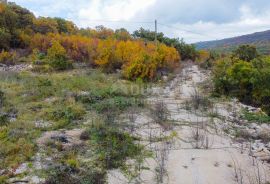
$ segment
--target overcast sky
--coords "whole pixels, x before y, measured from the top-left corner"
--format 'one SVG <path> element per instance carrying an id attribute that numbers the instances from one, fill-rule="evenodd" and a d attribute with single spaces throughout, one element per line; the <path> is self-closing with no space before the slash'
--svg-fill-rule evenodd
<path id="1" fill-rule="evenodd" d="M 114 29 L 124 27 L 132 32 L 141 27 L 154 30 L 154 20 L 158 19 L 158 31 L 164 32 L 167 36 L 183 38 L 190 43 L 200 41 L 220 39 L 270 29 L 270 0 L 13 0 L 18 4 L 31 10 L 37 16 L 62 17 L 74 21 L 80 27 L 94 27 L 98 25 L 103 25 Z M 120 21 L 118 22 L 109 22 L 111 21 Z"/>

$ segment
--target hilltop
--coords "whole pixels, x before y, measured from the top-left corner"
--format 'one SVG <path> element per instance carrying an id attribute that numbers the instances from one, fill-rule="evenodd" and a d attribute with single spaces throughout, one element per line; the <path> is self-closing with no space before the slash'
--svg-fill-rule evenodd
<path id="1" fill-rule="evenodd" d="M 236 37 L 219 40 L 210 41 L 202 42 L 195 43 L 197 49 L 212 49 L 220 51 L 224 51 L 226 52 L 231 51 L 237 47 L 238 46 L 244 44 L 248 44 L 256 46 L 261 53 L 265 54 L 269 54 L 270 52 L 270 30 L 268 30 L 266 31 L 253 33 L 253 34 L 244 35 Z"/>

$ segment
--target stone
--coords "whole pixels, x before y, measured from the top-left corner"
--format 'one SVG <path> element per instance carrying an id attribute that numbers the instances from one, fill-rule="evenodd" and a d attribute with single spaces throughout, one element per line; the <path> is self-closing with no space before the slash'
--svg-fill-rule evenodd
<path id="1" fill-rule="evenodd" d="M 7 67 L 7 65 L 0 63 L 0 67 L 2 68 Z"/>
<path id="2" fill-rule="evenodd" d="M 35 122 L 35 127 L 40 128 L 47 128 L 53 125 L 51 124 L 53 123 L 41 120 Z"/>
<path id="3" fill-rule="evenodd" d="M 168 82 L 168 76 L 162 76 L 162 80 L 166 82 L 167 80 Z"/>
<path id="4" fill-rule="evenodd" d="M 61 135 L 55 135 L 50 138 L 53 140 L 58 141 L 64 143 L 68 143 L 69 142 L 67 136 L 63 134 L 59 134 Z"/>
<path id="5" fill-rule="evenodd" d="M 258 125 L 255 123 L 251 123 L 249 126 L 249 128 L 254 129 L 254 130 L 259 129 L 259 125 Z"/>
<path id="6" fill-rule="evenodd" d="M 53 141 L 57 141 L 62 144 L 64 150 L 71 148 L 75 146 L 80 146 L 83 142 L 84 141 L 80 140 L 80 136 L 84 130 L 82 129 L 72 129 L 74 130 L 60 131 L 50 131 L 43 134 L 43 136 L 38 139 L 37 142 L 40 146 L 46 146 L 48 142 Z"/>
<path id="7" fill-rule="evenodd" d="M 38 176 L 35 176 L 31 177 L 31 179 L 32 183 L 37 184 L 44 182 L 45 180 L 38 177 Z"/>
<path id="8" fill-rule="evenodd" d="M 28 164 L 26 163 L 21 164 L 15 171 L 14 174 L 17 175 L 22 174 L 26 172 L 28 172 L 26 171 L 30 168 L 28 168 Z"/>
<path id="9" fill-rule="evenodd" d="M 80 96 L 86 96 L 90 95 L 90 92 L 82 91 L 77 94 Z"/>
<path id="10" fill-rule="evenodd" d="M 254 157 L 256 157 L 261 160 L 264 161 L 265 161 L 269 162 L 270 160 L 270 152 L 265 150 L 261 151 L 256 153 L 254 153 Z"/>
<path id="11" fill-rule="evenodd" d="M 257 137 L 257 133 L 256 130 L 252 129 L 247 129 L 248 134 L 252 135 L 250 136 L 254 138 L 255 137 Z"/>
<path id="12" fill-rule="evenodd" d="M 262 124 L 260 127 L 262 128 L 260 129 L 267 130 L 270 132 L 270 126 L 267 124 Z"/>
<path id="13" fill-rule="evenodd" d="M 0 170 L 0 176 L 5 174 L 6 170 Z"/>

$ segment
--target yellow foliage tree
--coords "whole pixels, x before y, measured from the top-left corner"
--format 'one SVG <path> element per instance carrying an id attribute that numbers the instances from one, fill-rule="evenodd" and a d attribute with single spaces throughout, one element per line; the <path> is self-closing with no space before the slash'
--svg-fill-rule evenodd
<path id="1" fill-rule="evenodd" d="M 72 66 L 71 62 L 69 62 L 67 57 L 65 48 L 57 41 L 54 41 L 51 48 L 48 49 L 47 53 L 47 57 L 49 64 L 53 69 L 58 70 L 64 70 L 72 67 Z"/>
<path id="2" fill-rule="evenodd" d="M 197 61 L 200 62 L 205 62 L 208 58 L 209 60 L 210 54 L 210 52 L 206 50 L 201 50 L 199 51 L 198 52 L 198 57 Z"/>
<path id="3" fill-rule="evenodd" d="M 112 39 L 109 39 L 105 40 L 101 40 L 97 48 L 97 58 L 95 61 L 95 63 L 107 72 L 112 72 L 116 69 L 120 69 L 121 67 L 121 63 L 117 61 L 116 57 L 115 59 L 116 40 Z"/>
<path id="4" fill-rule="evenodd" d="M 0 2 L 0 13 L 3 13 L 5 10 L 5 6 L 6 8 L 5 4 Z"/>

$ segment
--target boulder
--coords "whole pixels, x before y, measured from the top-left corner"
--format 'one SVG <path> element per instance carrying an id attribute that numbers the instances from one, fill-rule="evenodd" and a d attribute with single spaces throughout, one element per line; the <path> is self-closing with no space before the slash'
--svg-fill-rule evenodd
<path id="1" fill-rule="evenodd" d="M 260 126 L 259 125 L 255 123 L 251 123 L 249 126 L 249 128 L 256 130 L 260 128 Z"/>
<path id="2" fill-rule="evenodd" d="M 47 144 L 53 141 L 54 142 L 62 143 L 61 144 L 64 150 L 66 150 L 75 146 L 77 146 L 83 144 L 83 141 L 79 139 L 81 135 L 84 130 L 82 129 L 74 129 L 74 130 L 58 131 L 53 131 L 45 132 L 42 137 L 40 137 L 37 141 L 37 143 L 41 146 L 47 146 Z"/>
<path id="3" fill-rule="evenodd" d="M 270 126 L 267 124 L 263 124 L 259 127 L 263 130 L 268 131 L 270 132 Z"/>
<path id="4" fill-rule="evenodd" d="M 254 153 L 254 157 L 255 157 L 263 161 L 269 162 L 270 160 L 270 152 L 266 150 L 261 151 L 256 153 Z"/>
<path id="5" fill-rule="evenodd" d="M 15 171 L 14 174 L 17 175 L 22 174 L 26 172 L 27 172 L 27 171 L 29 168 L 27 163 L 25 163 L 21 164 Z"/>
<path id="6" fill-rule="evenodd" d="M 66 135 L 64 134 L 60 134 L 58 135 L 54 135 L 50 138 L 53 140 L 63 143 L 69 143 L 69 141 Z"/>

